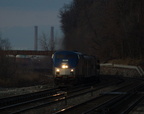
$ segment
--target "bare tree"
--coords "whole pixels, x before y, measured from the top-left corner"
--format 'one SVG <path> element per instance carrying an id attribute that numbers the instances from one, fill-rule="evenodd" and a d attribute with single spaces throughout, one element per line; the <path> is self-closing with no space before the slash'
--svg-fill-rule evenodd
<path id="1" fill-rule="evenodd" d="M 87 53 L 92 54 L 90 53 L 97 55 L 95 56 L 100 56 L 100 58 L 108 59 L 125 58 L 143 58 L 144 54 L 142 50 L 144 50 L 144 44 L 143 46 L 144 40 L 144 20 L 143 22 L 144 16 L 144 1 L 142 0 L 107 0 L 73 0 L 72 4 L 66 5 L 64 6 L 62 10 L 60 10 L 61 26 L 62 30 L 64 34 L 64 45 L 66 49 L 73 50 L 78 50 Z"/>
<path id="2" fill-rule="evenodd" d="M 7 39 L 2 38 L 2 33 L 0 33 L 0 50 L 7 50 L 11 49 L 11 46 L 9 40 Z"/>
<path id="3" fill-rule="evenodd" d="M 13 68 L 14 64 L 12 62 L 14 61 L 9 57 L 6 55 L 0 55 L 0 78 L 3 79 L 1 78 L 5 79 L 11 77 L 14 73 L 14 66 Z M 0 32 L 0 50 L 10 50 L 11 48 L 9 40 L 7 39 L 2 38 L 2 34 Z"/>
<path id="4" fill-rule="evenodd" d="M 45 33 L 42 33 L 42 35 L 40 39 L 40 44 L 43 50 L 44 50 L 48 51 L 49 49 L 49 45 L 48 38 Z"/>
<path id="5" fill-rule="evenodd" d="M 40 39 L 40 44 L 43 50 L 48 51 L 54 51 L 55 49 L 55 41 L 53 41 L 49 38 L 48 37 L 45 33 L 42 33 L 42 35 Z M 53 48 L 52 49 L 52 47 L 53 47 Z"/>

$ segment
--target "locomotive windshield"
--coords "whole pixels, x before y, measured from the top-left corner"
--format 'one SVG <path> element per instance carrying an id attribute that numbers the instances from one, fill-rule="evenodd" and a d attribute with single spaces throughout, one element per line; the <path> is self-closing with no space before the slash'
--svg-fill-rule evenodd
<path id="1" fill-rule="evenodd" d="M 68 67 L 72 67 L 71 68 L 76 66 L 78 62 L 78 55 L 76 53 L 67 51 L 59 51 L 61 52 L 56 52 L 53 57 L 53 60 L 54 66 L 58 67 L 61 66 L 62 63 L 64 62 L 68 64 L 70 66 Z"/>
<path id="2" fill-rule="evenodd" d="M 69 55 L 65 54 L 67 55 L 61 54 L 57 54 L 56 57 L 56 59 L 68 59 L 73 58 L 77 58 L 77 56 L 73 54 L 67 54 Z"/>

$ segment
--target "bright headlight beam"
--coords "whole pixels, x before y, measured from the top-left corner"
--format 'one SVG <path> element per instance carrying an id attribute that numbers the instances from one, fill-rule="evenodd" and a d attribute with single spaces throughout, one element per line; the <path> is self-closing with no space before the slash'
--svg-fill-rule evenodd
<path id="1" fill-rule="evenodd" d="M 62 65 L 62 69 L 63 67 L 64 69 L 69 67 L 67 66 L 69 65 Z"/>
<path id="2" fill-rule="evenodd" d="M 65 68 L 65 65 L 62 65 L 62 68 Z"/>

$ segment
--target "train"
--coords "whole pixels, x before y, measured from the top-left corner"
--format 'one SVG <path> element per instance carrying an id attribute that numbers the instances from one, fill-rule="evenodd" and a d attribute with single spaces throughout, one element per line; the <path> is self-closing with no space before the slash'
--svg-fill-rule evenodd
<path id="1" fill-rule="evenodd" d="M 79 52 L 73 51 L 57 51 L 52 55 L 53 67 L 53 71 L 54 81 L 56 85 L 65 84 L 75 84 L 89 82 L 95 81 L 99 81 L 100 79 L 100 66 L 99 61 L 96 57 L 83 54 Z"/>

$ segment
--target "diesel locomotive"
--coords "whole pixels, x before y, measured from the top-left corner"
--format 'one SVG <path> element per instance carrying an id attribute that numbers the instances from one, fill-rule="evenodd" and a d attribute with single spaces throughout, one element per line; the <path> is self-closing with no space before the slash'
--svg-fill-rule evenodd
<path id="1" fill-rule="evenodd" d="M 64 84 L 74 84 L 83 82 L 94 81 L 94 80 L 99 81 L 99 77 L 100 69 L 99 61 L 96 57 L 83 54 L 79 52 L 71 51 L 57 51 L 52 55 L 53 65 L 53 73 L 55 84 L 58 85 L 63 83 Z"/>

